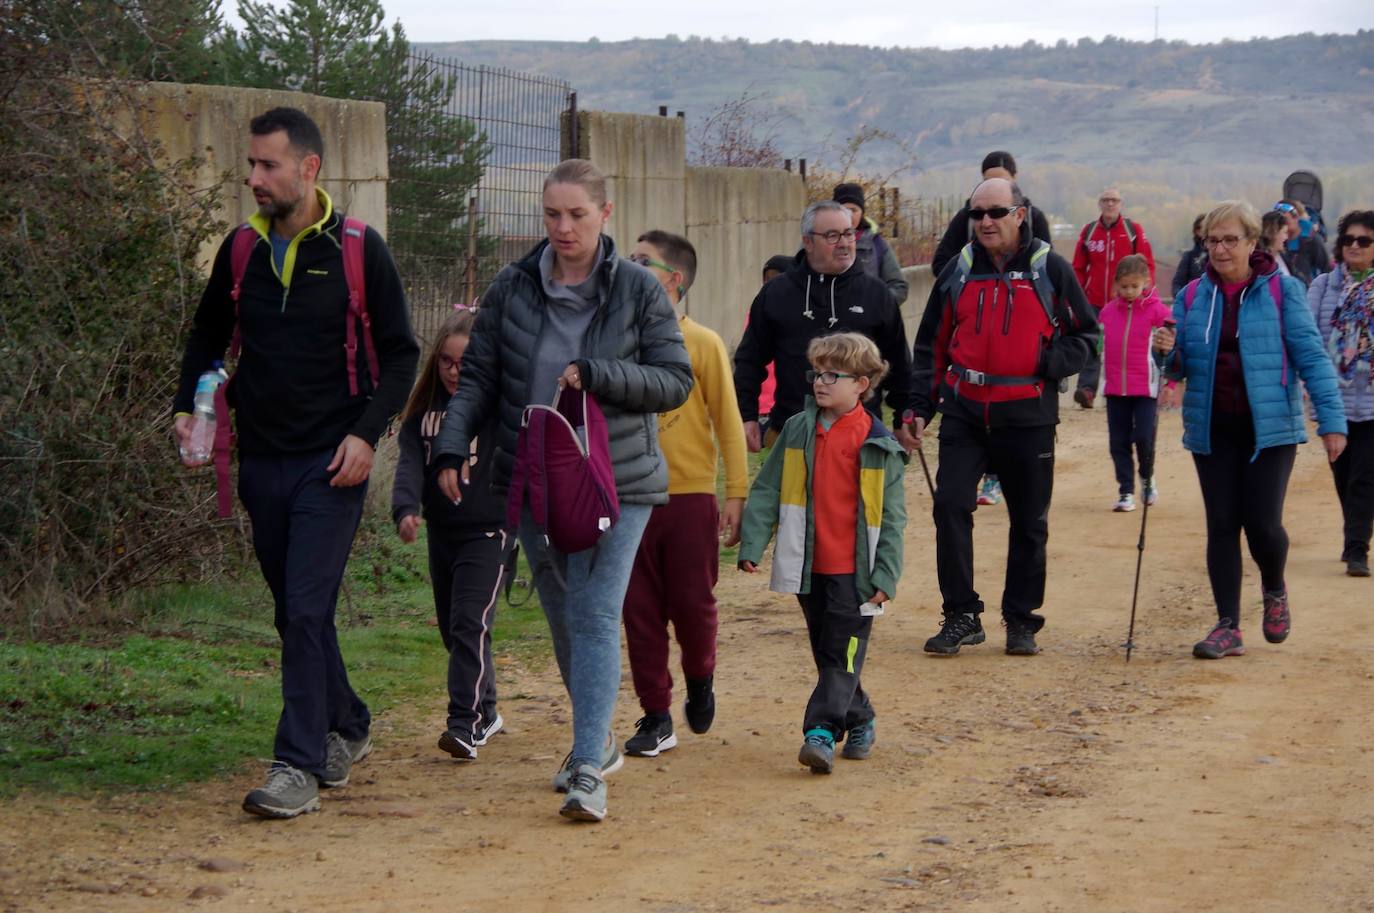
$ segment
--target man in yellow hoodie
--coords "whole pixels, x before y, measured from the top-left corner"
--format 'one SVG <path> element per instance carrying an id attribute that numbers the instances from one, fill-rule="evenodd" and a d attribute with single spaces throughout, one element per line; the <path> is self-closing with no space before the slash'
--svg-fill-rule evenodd
<path id="1" fill-rule="evenodd" d="M 728 546 L 738 543 L 742 510 L 748 486 L 744 432 L 735 392 L 728 353 L 720 335 L 685 316 L 685 298 L 697 271 L 696 251 L 686 238 L 656 229 L 642 234 L 628 259 L 651 271 L 663 286 L 677 313 L 696 382 L 685 404 L 659 416 L 659 442 L 669 468 L 669 504 L 654 507 L 635 560 L 623 611 L 633 683 L 644 713 L 625 748 L 626 755 L 652 757 L 677 745 L 670 712 L 674 685 L 669 668 L 668 624 L 670 620 L 682 654 L 683 673 L 687 683 L 686 720 L 694 733 L 708 732 L 714 717 L 713 679 L 716 657 L 717 610 L 713 590 L 718 578 L 719 534 Z M 718 457 L 723 457 L 726 471 L 725 507 L 718 508 L 716 490 Z"/>

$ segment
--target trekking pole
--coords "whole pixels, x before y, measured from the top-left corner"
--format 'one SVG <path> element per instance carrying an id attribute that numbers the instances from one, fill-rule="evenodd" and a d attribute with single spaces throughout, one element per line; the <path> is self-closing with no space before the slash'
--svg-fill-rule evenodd
<path id="1" fill-rule="evenodd" d="M 918 446 L 916 449 L 921 463 L 924 474 L 932 499 L 935 497 L 935 490 L 926 458 L 922 446 Z"/>
<path id="2" fill-rule="evenodd" d="M 1133 635 L 1136 616 L 1138 595 L 1144 553 L 1149 506 L 1148 494 L 1144 499 L 1141 525 L 1137 547 L 1138 551 L 1127 640 L 1124 645 L 1126 650 L 1126 662 L 1129 663 L 1134 646 Z M 1152 471 L 1154 467 L 1157 443 L 1159 416 L 1160 409 L 1156 400 L 1156 413 L 1154 419 L 1150 451 Z M 1164 326 L 1173 329 L 1175 322 L 1171 318 L 1164 321 Z"/>

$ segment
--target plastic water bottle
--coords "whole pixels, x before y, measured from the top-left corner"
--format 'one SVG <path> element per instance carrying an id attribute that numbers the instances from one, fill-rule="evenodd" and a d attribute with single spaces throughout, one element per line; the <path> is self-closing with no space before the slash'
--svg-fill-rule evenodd
<path id="1" fill-rule="evenodd" d="M 196 386 L 190 432 L 187 442 L 180 449 L 181 461 L 188 466 L 200 466 L 209 462 L 213 454 L 216 426 L 214 399 L 217 389 L 228 379 L 221 362 L 215 361 L 211 369 L 200 376 Z"/>

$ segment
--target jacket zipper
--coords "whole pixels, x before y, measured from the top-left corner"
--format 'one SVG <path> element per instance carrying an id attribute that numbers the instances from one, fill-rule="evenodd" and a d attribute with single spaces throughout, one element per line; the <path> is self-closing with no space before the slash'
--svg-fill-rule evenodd
<path id="1" fill-rule="evenodd" d="M 1128 351 L 1131 337 L 1130 333 L 1133 314 L 1133 308 L 1128 304 L 1126 310 L 1126 319 L 1121 356 L 1121 396 L 1130 396 L 1127 383 L 1128 375 Z"/>
<path id="2" fill-rule="evenodd" d="M 980 336 L 985 299 L 986 288 L 980 288 L 975 323 L 975 334 Z"/>

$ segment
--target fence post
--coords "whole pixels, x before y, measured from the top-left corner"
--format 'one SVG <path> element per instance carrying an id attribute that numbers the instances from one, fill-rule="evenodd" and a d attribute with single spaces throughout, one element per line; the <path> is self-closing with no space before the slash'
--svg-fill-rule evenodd
<path id="1" fill-rule="evenodd" d="M 578 123 L 577 92 L 573 91 L 568 94 L 569 111 L 569 137 L 570 147 L 569 158 L 580 158 Z"/>
<path id="2" fill-rule="evenodd" d="M 892 223 L 892 237 L 895 239 L 900 236 L 900 226 L 902 222 L 900 204 L 900 190 L 896 187 L 892 187 L 892 197 L 893 201 L 892 205 L 894 217 Z"/>
<path id="3" fill-rule="evenodd" d="M 475 292 L 477 259 L 476 255 L 477 237 L 477 195 L 472 195 L 469 200 L 467 220 L 468 224 L 467 250 L 463 305 L 470 305 L 476 296 Z"/>
<path id="4" fill-rule="evenodd" d="M 805 182 L 807 175 L 806 159 L 802 157 L 799 161 L 799 172 L 801 177 Z"/>

